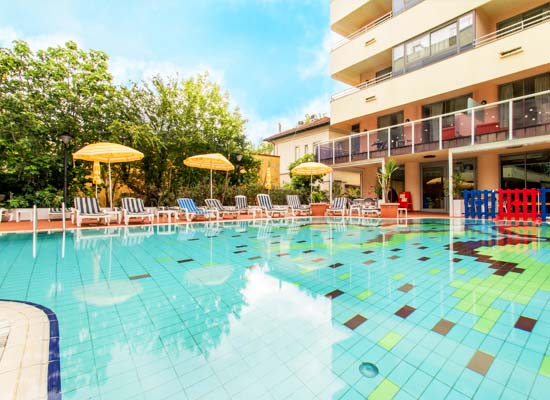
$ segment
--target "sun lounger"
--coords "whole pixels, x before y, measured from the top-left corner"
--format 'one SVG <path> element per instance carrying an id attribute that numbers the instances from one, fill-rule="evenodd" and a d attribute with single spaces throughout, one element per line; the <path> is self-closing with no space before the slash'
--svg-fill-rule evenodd
<path id="1" fill-rule="evenodd" d="M 286 198 L 291 211 L 293 216 L 300 215 L 310 215 L 310 209 L 309 205 L 302 205 L 301 203 L 298 195 L 287 195 Z"/>
<path id="2" fill-rule="evenodd" d="M 344 197 L 338 197 L 333 200 L 331 207 L 326 210 L 326 213 L 334 215 L 339 214 L 343 216 L 346 214 L 348 199 Z"/>
<path id="3" fill-rule="evenodd" d="M 97 198 L 81 197 L 76 197 L 74 200 L 76 225 L 80 227 L 83 220 L 87 220 L 89 219 L 97 221 L 103 220 L 106 225 L 109 225 L 110 216 L 102 211 L 101 210 Z"/>
<path id="4" fill-rule="evenodd" d="M 53 218 L 58 219 L 62 219 L 63 217 L 63 213 L 62 208 L 49 208 L 48 213 L 48 221 L 51 221 Z M 70 211 L 69 209 L 65 209 L 65 214 L 64 218 L 67 219 L 70 215 Z"/>
<path id="5" fill-rule="evenodd" d="M 142 223 L 145 219 L 149 219 L 149 223 L 153 224 L 154 218 L 154 213 L 149 211 L 145 209 L 142 199 L 136 198 L 132 198 L 128 197 L 122 199 L 122 208 L 124 223 L 128 226 L 130 219 L 134 219 L 138 218 L 142 220 Z"/>
<path id="6" fill-rule="evenodd" d="M 365 216 L 370 217 L 374 216 L 375 217 L 379 217 L 381 216 L 381 212 L 380 208 L 378 204 L 378 200 L 376 199 L 370 198 L 366 198 L 364 202 L 362 209 L 362 215 Z"/>
<path id="7" fill-rule="evenodd" d="M 272 218 L 275 215 L 286 216 L 288 212 L 288 207 L 273 207 L 270 196 L 266 194 L 258 194 L 257 199 L 258 205 L 266 215 L 268 218 Z"/>
<path id="8" fill-rule="evenodd" d="M 217 211 L 201 209 L 197 207 L 193 199 L 189 198 L 181 198 L 176 200 L 180 208 L 185 214 L 186 220 L 190 222 L 197 216 L 201 216 L 208 219 L 217 217 L 218 215 Z"/>
<path id="9" fill-rule="evenodd" d="M 219 199 L 206 199 L 205 202 L 208 208 L 208 209 L 217 211 L 219 215 L 223 218 L 225 215 L 229 215 L 235 217 L 233 218 L 237 218 L 240 213 L 240 212 L 237 208 L 233 207 L 227 207 L 223 206 Z"/>

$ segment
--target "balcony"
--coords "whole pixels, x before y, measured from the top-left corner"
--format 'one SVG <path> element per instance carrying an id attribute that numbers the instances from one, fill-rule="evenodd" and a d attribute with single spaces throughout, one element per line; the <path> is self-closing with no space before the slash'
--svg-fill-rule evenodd
<path id="1" fill-rule="evenodd" d="M 314 149 L 314 153 L 319 162 L 332 165 L 350 163 L 395 156 L 470 146 L 480 144 L 510 141 L 523 138 L 550 135 L 550 89 L 535 94 L 466 109 L 456 112 L 356 134 L 347 137 L 318 144 Z"/>
<path id="2" fill-rule="evenodd" d="M 370 22 L 391 11 L 391 0 L 333 0 L 330 4 L 330 13 L 331 29 L 343 36 L 348 36 L 366 25 Z"/>
<path id="3" fill-rule="evenodd" d="M 550 37 L 550 12 L 546 12 L 535 17 L 531 20 L 527 20 L 501 31 L 497 31 L 477 38 L 468 50 L 399 76 L 389 74 L 373 79 L 334 95 L 331 100 L 331 123 L 336 124 L 354 119 L 361 116 L 383 111 L 401 104 L 408 104 L 440 94 L 494 80 L 516 73 L 548 64 L 548 56 L 546 38 Z M 450 75 L 454 79 L 447 79 Z"/>

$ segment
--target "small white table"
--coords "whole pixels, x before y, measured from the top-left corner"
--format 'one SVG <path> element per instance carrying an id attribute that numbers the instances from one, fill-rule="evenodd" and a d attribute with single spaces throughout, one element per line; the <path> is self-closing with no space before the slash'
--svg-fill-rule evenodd
<path id="1" fill-rule="evenodd" d="M 160 221 L 160 216 L 165 214 L 168 218 L 168 223 L 171 224 L 171 221 L 172 215 L 176 221 L 180 220 L 178 216 L 179 210 L 173 209 L 157 209 L 156 213 L 157 219 L 157 223 L 161 222 Z"/>
<path id="2" fill-rule="evenodd" d="M 12 214 L 10 216 L 9 221 L 12 221 L 15 217 L 15 221 L 18 223 L 25 217 L 27 217 L 30 222 L 32 220 L 32 216 L 33 210 L 31 209 L 14 209 L 16 210 L 12 210 Z"/>
<path id="3" fill-rule="evenodd" d="M 101 211 L 103 212 L 109 216 L 109 223 L 113 218 L 114 217 L 119 225 L 121 222 L 122 216 L 122 212 L 118 210 L 114 210 L 104 209 Z"/>

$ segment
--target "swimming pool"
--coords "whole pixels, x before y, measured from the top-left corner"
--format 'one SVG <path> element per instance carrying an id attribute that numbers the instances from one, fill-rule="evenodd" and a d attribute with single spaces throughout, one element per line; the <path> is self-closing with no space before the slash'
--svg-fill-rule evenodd
<path id="1" fill-rule="evenodd" d="M 59 324 L 59 361 L 63 399 L 359 399 L 417 399 L 496 399 L 543 398 L 550 387 L 550 228 L 501 226 L 490 223 L 466 223 L 454 220 L 410 220 L 407 225 L 378 225 L 377 220 L 339 219 L 301 219 L 285 222 L 233 222 L 202 225 L 176 225 L 81 230 L 69 233 L 18 234 L 0 236 L 0 299 L 32 302 L 52 310 Z"/>

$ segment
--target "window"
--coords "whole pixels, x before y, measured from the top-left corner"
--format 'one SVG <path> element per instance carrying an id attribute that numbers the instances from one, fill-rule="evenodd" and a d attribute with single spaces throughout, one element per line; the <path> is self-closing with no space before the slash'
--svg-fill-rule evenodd
<path id="1" fill-rule="evenodd" d="M 392 71 L 394 76 L 417 69 L 458 53 L 462 50 L 467 49 L 473 46 L 474 34 L 474 14 L 471 12 L 443 26 L 421 35 L 395 47 L 392 50 Z"/>
<path id="2" fill-rule="evenodd" d="M 360 124 L 353 124 L 351 127 L 351 132 L 355 133 L 359 133 L 360 131 Z"/>
<path id="3" fill-rule="evenodd" d="M 505 189 L 544 188 L 550 187 L 550 151 L 542 151 L 544 152 L 525 153 L 501 156 L 501 187 Z"/>
<path id="4" fill-rule="evenodd" d="M 306 144 L 304 146 L 304 154 L 308 154 L 309 152 L 309 146 L 310 145 Z"/>
<path id="5" fill-rule="evenodd" d="M 390 66 L 388 67 L 376 72 L 375 75 L 376 78 L 385 77 L 387 77 L 388 74 L 392 73 L 392 67 Z"/>
<path id="6" fill-rule="evenodd" d="M 415 5 L 421 2 L 423 0 L 392 0 L 392 11 L 394 15 L 398 14 Z"/>
<path id="7" fill-rule="evenodd" d="M 295 146 L 295 160 L 296 160 L 300 157 L 299 152 L 300 154 L 300 148 L 299 146 Z"/>
<path id="8" fill-rule="evenodd" d="M 468 105 L 468 98 L 471 98 L 472 94 L 468 94 L 461 96 L 446 100 L 425 105 L 422 106 L 422 117 L 427 118 L 466 109 Z M 433 119 L 423 122 L 423 142 L 432 142 L 438 140 L 439 124 L 439 119 Z M 455 116 L 453 115 L 442 117 L 442 129 L 454 126 Z"/>
<path id="9" fill-rule="evenodd" d="M 546 12 L 550 11 L 550 2 L 543 5 L 530 10 L 497 23 L 496 27 L 499 35 L 505 35 L 513 32 L 524 27 L 528 27 L 537 23 L 540 22 L 543 17 L 542 14 Z"/>
<path id="10" fill-rule="evenodd" d="M 549 103 L 550 95 L 546 95 L 518 100 L 513 102 L 513 124 L 514 128 L 522 128 L 537 125 L 546 122 L 548 117 L 544 112 L 544 105 Z M 550 73 L 543 74 L 504 84 L 498 87 L 499 95 L 499 100 L 507 100 L 516 97 L 525 96 L 548 90 L 550 90 Z M 508 118 L 509 108 L 508 104 L 503 104 L 499 106 L 499 121 L 501 126 L 508 126 Z"/>

